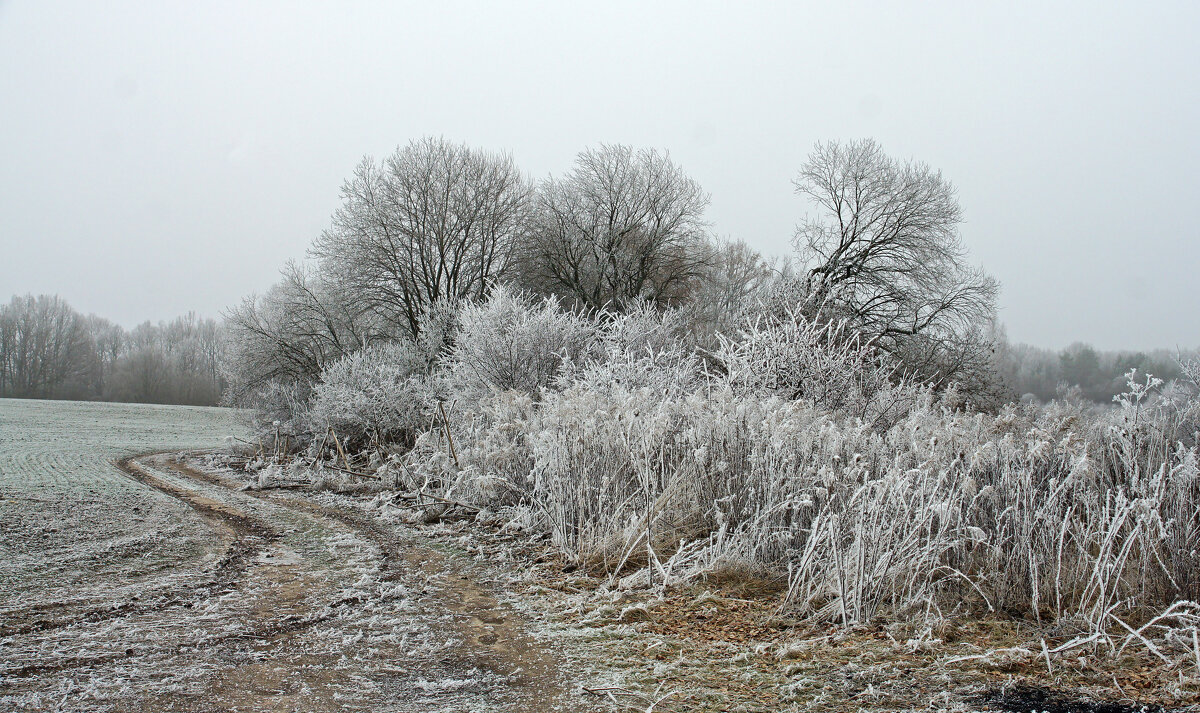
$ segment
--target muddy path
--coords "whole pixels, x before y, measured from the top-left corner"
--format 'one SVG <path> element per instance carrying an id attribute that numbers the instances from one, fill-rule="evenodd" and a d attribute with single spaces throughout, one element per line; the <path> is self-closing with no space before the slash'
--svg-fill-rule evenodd
<path id="1" fill-rule="evenodd" d="M 186 504 L 213 531 L 220 548 L 194 577 L 165 584 L 153 578 L 123 586 L 112 602 L 44 602 L 12 613 L 0 627 L 0 701 L 13 710 L 198 711 L 523 711 L 586 710 L 591 703 L 563 672 L 561 659 L 527 634 L 522 620 L 477 579 L 478 566 L 382 523 L 367 514 L 292 492 L 242 490 L 242 484 L 215 473 L 201 472 L 165 453 L 118 460 L 116 465 L 133 480 Z"/>

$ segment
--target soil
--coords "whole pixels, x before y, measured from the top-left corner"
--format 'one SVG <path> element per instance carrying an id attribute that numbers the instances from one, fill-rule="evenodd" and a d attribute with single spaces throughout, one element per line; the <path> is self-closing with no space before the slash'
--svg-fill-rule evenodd
<path id="1" fill-rule="evenodd" d="M 492 590 L 476 580 L 476 565 L 413 539 L 399 539 L 364 515 L 281 492 L 242 491 L 242 483 L 198 470 L 165 453 L 120 459 L 116 466 L 136 481 L 185 503 L 216 533 L 222 551 L 199 577 L 164 589 L 151 580 L 119 601 L 83 608 L 66 601 L 11 611 L 0 625 L 5 654 L 0 693 L 19 710 L 202 711 L 516 711 L 587 710 L 594 702 L 564 675 L 559 657 L 525 632 L 521 616 L 498 602 Z"/>

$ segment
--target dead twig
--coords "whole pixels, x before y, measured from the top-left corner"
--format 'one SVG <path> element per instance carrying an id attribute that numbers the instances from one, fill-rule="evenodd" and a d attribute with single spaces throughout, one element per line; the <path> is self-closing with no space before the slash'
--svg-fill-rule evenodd
<path id="1" fill-rule="evenodd" d="M 420 502 L 424 498 L 429 498 L 437 503 L 455 506 L 467 510 L 475 512 L 479 512 L 480 508 L 472 505 L 428 493 L 423 490 L 416 491 L 418 492 L 397 495 L 396 498 L 406 500 L 418 500 L 417 506 L 430 505 L 435 503 L 426 503 Z"/>
<path id="2" fill-rule="evenodd" d="M 341 455 L 345 469 L 349 472 L 352 472 L 350 463 L 346 454 L 334 429 L 330 426 L 330 433 L 332 434 L 337 451 Z"/>
<path id="3" fill-rule="evenodd" d="M 438 406 L 442 416 L 443 428 L 445 434 L 447 438 L 448 447 L 451 456 L 456 468 L 460 467 L 451 433 L 449 427 L 449 420 L 444 407 L 444 403 L 439 401 Z"/>
<path id="4" fill-rule="evenodd" d="M 676 694 L 676 691 L 671 691 L 656 699 L 645 694 L 639 693 L 615 686 L 593 687 L 584 686 L 583 691 L 596 696 L 607 697 L 616 705 L 620 705 L 615 697 L 622 696 L 639 699 L 650 704 L 644 709 L 645 713 L 653 713 L 657 706 L 667 699 Z"/>
<path id="5" fill-rule="evenodd" d="M 331 469 L 337 471 L 360 477 L 378 480 L 382 480 L 381 475 L 360 472 L 347 468 L 341 468 L 335 465 L 328 466 L 325 466 Z"/>

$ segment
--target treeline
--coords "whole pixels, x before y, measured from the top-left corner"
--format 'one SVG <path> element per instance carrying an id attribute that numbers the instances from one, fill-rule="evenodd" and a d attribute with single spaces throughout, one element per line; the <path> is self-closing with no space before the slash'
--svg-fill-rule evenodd
<path id="1" fill-rule="evenodd" d="M 130 330 L 95 315 L 81 315 L 59 296 L 14 296 L 7 305 L 0 306 L 0 397 L 89 400 L 198 405 L 218 404 L 225 384 L 219 368 L 222 357 L 222 327 L 214 319 L 201 319 L 193 313 L 154 325 L 148 321 Z"/>
<path id="2" fill-rule="evenodd" d="M 997 344 L 997 366 L 1004 384 L 1013 396 L 1047 402 L 1055 398 L 1076 397 L 1103 404 L 1111 404 L 1115 397 L 1127 390 L 1126 374 L 1132 369 L 1143 375 L 1150 374 L 1168 382 L 1184 378 L 1181 362 L 1198 357 L 1195 350 L 1171 351 L 1166 350 L 1140 351 L 1100 351 L 1085 343 L 1076 343 L 1059 351 L 1022 344 L 1009 345 L 1002 341 Z"/>

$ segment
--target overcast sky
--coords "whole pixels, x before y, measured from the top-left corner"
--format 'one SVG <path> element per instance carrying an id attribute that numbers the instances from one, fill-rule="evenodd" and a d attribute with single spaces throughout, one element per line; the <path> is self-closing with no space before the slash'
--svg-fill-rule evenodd
<path id="1" fill-rule="evenodd" d="M 785 253 L 805 207 L 790 183 L 815 141 L 875 137 L 891 155 L 926 161 L 956 183 L 967 219 L 962 231 L 973 258 L 1001 281 L 1000 316 L 1012 340 L 1059 348 L 1079 339 L 1106 348 L 1200 346 L 1200 232 L 1195 210 L 1200 202 L 1200 3 L 1043 4 L 875 3 L 492 3 L 66 3 L 0 1 L 0 293 L 58 293 L 83 312 L 96 312 L 129 326 L 194 310 L 209 316 L 273 282 L 284 260 L 302 256 L 337 204 L 339 187 L 363 154 L 382 155 L 425 133 L 509 152 L 535 178 L 566 171 L 578 149 L 604 142 L 663 148 L 711 193 L 714 230 L 771 254 Z"/>

